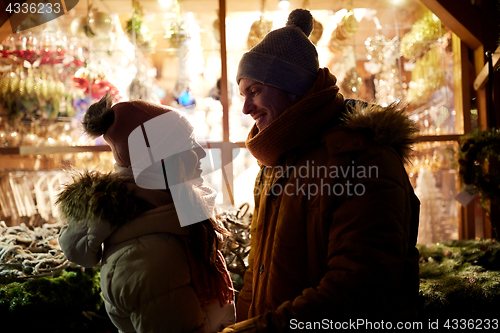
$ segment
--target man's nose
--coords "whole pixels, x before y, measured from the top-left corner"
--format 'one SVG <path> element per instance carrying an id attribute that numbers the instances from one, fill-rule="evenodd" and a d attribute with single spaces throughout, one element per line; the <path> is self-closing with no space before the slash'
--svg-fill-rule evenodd
<path id="1" fill-rule="evenodd" d="M 255 106 L 249 99 L 245 99 L 245 100 L 242 111 L 243 114 L 251 114 L 251 112 L 255 110 Z"/>

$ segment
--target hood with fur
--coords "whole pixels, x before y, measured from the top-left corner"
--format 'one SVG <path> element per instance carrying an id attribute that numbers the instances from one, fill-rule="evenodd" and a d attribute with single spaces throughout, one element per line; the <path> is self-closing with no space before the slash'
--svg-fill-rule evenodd
<path id="1" fill-rule="evenodd" d="M 416 141 L 416 134 L 419 130 L 415 122 L 408 117 L 405 107 L 398 103 L 393 103 L 386 107 L 353 100 L 345 100 L 346 111 L 341 118 L 341 123 L 343 127 L 354 132 L 362 132 L 367 138 L 372 139 L 375 144 L 380 145 L 387 145 L 393 148 L 399 155 L 405 164 L 410 163 L 412 156 L 412 147 Z"/>
<path id="2" fill-rule="evenodd" d="M 68 223 L 60 230 L 59 241 L 61 248 L 69 260 L 85 267 L 93 267 L 102 259 L 102 243 L 117 244 L 146 235 L 157 233 L 166 233 L 178 235 L 188 235 L 188 229 L 180 226 L 173 202 L 170 194 L 164 191 L 142 189 L 127 178 L 115 172 L 106 174 L 90 171 L 73 174 L 73 182 L 67 185 L 57 197 L 57 203 L 61 218 Z"/>
<path id="3" fill-rule="evenodd" d="M 166 232 L 185 236 L 189 228 L 183 228 L 180 224 L 172 196 L 169 191 L 143 188 L 135 183 L 131 168 L 116 166 L 113 173 L 101 173 L 93 171 L 76 172 L 72 174 L 73 182 L 66 185 L 56 199 L 61 218 L 66 221 L 82 224 L 92 227 L 98 224 L 106 224 L 112 227 L 125 230 L 136 231 L 136 235 L 131 232 L 130 236 L 136 236 L 152 231 L 144 227 L 144 220 L 158 213 L 163 214 L 168 223 L 147 222 L 153 225 L 155 232 Z M 197 193 L 201 196 L 209 208 L 213 208 L 217 192 L 208 186 L 201 185 L 196 188 Z M 135 224 L 143 225 L 135 230 Z"/>
<path id="4" fill-rule="evenodd" d="M 107 222 L 112 225 L 121 225 L 133 219 L 142 213 L 149 209 L 159 206 L 158 197 L 146 193 L 126 177 L 122 177 L 117 173 L 107 173 L 105 174 L 93 171 L 85 171 L 72 173 L 73 182 L 65 185 L 62 191 L 57 196 L 56 203 L 59 209 L 60 215 L 63 220 L 84 221 L 91 224 L 101 222 Z M 172 203 L 171 197 L 165 192 L 156 191 L 156 195 L 161 195 L 163 204 Z"/>

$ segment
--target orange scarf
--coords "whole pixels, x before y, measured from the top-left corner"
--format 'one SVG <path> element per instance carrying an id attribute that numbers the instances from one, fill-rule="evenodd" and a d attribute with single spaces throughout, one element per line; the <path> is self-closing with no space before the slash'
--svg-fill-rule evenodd
<path id="1" fill-rule="evenodd" d="M 329 124 L 337 117 L 344 104 L 344 98 L 336 84 L 337 80 L 335 76 L 326 67 L 319 70 L 318 77 L 312 87 L 301 99 L 286 110 L 274 121 L 261 131 L 254 125 L 249 134 L 246 141 L 246 146 L 252 154 L 258 161 L 267 166 L 272 166 L 277 165 L 280 155 L 289 150 L 297 147 L 313 136 L 324 131 Z"/>

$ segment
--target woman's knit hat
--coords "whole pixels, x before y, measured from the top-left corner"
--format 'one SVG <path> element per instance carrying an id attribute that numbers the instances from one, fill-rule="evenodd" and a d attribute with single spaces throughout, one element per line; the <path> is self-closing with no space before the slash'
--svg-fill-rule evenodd
<path id="1" fill-rule="evenodd" d="M 102 135 L 111 148 L 117 165 L 123 167 L 137 166 L 138 168 L 150 166 L 153 159 L 155 162 L 191 148 L 190 138 L 193 132 L 193 127 L 182 113 L 172 108 L 147 102 L 140 100 L 136 100 L 118 103 L 112 106 L 112 95 L 105 95 L 101 100 L 91 105 L 85 114 L 82 123 L 85 133 L 94 139 Z"/>
<path id="2" fill-rule="evenodd" d="M 241 78 L 248 78 L 264 84 L 269 85 L 299 96 L 304 95 L 316 80 L 319 69 L 318 54 L 315 46 L 308 38 L 313 29 L 313 18 L 310 11 L 303 9 L 295 9 L 290 14 L 285 27 L 269 32 L 264 39 L 244 55 L 240 61 L 236 79 L 238 84 Z"/>

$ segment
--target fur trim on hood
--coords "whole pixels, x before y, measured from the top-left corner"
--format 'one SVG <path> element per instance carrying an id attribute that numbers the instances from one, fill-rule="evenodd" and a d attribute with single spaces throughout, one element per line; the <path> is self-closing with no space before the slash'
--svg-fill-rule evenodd
<path id="1" fill-rule="evenodd" d="M 341 120 L 344 127 L 353 131 L 359 132 L 363 132 L 378 145 L 389 145 L 400 155 L 404 163 L 407 164 L 411 162 L 413 151 L 412 147 L 416 142 L 416 134 L 419 130 L 415 122 L 410 119 L 406 113 L 406 106 L 399 103 L 393 103 L 386 107 L 374 104 L 370 104 L 360 101 L 346 100 L 346 107 L 347 111 L 344 115 Z"/>
<path id="2" fill-rule="evenodd" d="M 73 182 L 64 186 L 64 188 L 57 197 L 56 201 L 62 219 L 90 222 L 94 222 L 106 221 L 112 225 L 121 224 L 131 220 L 148 209 L 147 202 L 133 195 L 133 183 L 129 183 L 123 178 L 116 174 L 112 173 L 103 174 L 93 171 L 86 171 L 72 173 Z"/>

